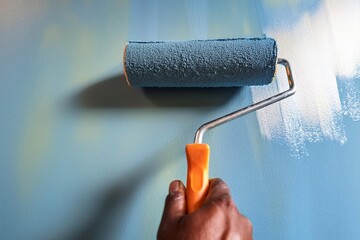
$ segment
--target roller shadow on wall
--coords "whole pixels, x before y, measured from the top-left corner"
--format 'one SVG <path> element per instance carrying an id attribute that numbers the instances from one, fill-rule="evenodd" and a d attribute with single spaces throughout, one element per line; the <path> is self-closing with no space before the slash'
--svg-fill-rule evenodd
<path id="1" fill-rule="evenodd" d="M 146 108 L 159 107 L 168 108 L 213 107 L 224 104 L 234 97 L 239 92 L 243 89 L 238 87 L 230 88 L 141 88 L 128 86 L 124 75 L 116 75 L 88 86 L 75 95 L 73 101 L 76 106 L 87 109 L 105 109 L 128 108 Z"/>
<path id="2" fill-rule="evenodd" d="M 152 156 L 132 171 L 116 180 L 106 187 L 101 189 L 96 195 L 101 196 L 93 213 L 83 224 L 74 229 L 56 236 L 51 237 L 48 239 L 55 240 L 65 239 L 74 240 L 81 240 L 85 239 L 89 240 L 104 239 L 108 239 L 107 236 L 112 236 L 116 232 L 121 232 L 126 224 L 128 211 L 131 206 L 131 202 L 138 190 L 138 186 L 142 185 L 146 182 L 151 181 L 157 171 L 166 167 L 174 163 L 168 159 L 174 159 L 174 154 L 167 151 L 159 151 Z M 179 149 L 179 151 L 176 155 L 182 155 L 182 151 L 178 148 L 179 144 L 178 139 L 174 139 L 164 148 L 171 149 Z M 165 199 L 159 199 L 159 201 L 165 201 Z M 163 189 L 162 191 L 167 191 Z"/>
<path id="3" fill-rule="evenodd" d="M 182 108 L 193 109 L 205 107 L 214 107 L 224 105 L 244 89 L 242 88 L 189 88 L 185 89 L 173 88 L 137 88 L 128 86 L 124 75 L 116 75 L 100 81 L 86 87 L 77 93 L 72 100 L 77 107 L 82 109 L 97 110 L 138 109 L 138 110 L 156 108 Z M 97 196 L 101 196 L 93 214 L 82 225 L 77 228 L 64 233 L 60 236 L 54 236 L 51 240 L 66 239 L 78 240 L 83 239 L 100 239 L 104 236 L 111 234 L 117 229 L 121 232 L 121 228 L 126 224 L 126 215 L 129 208 L 138 188 L 151 178 L 161 169 L 171 162 L 173 155 L 166 151 L 160 151 L 133 170 L 108 186 L 101 189 Z M 183 137 L 178 137 L 171 142 L 163 149 L 178 149 L 179 145 L 179 140 Z M 182 131 L 186 134 L 191 129 Z M 179 148 L 179 155 L 182 154 Z"/>

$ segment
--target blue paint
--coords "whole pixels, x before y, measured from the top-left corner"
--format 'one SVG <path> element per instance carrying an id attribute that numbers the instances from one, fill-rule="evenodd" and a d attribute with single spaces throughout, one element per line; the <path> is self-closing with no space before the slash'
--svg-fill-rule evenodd
<path id="1" fill-rule="evenodd" d="M 251 103 L 251 95 L 247 86 L 240 91 L 223 93 L 203 92 L 209 103 L 194 96 L 194 92 L 172 92 L 170 102 L 167 94 L 160 91 L 150 92 L 128 88 L 121 72 L 123 46 L 130 40 L 158 40 L 181 40 L 193 38 L 188 21 L 183 1 L 152 1 L 154 8 L 161 9 L 156 32 L 152 32 L 153 21 L 140 21 L 147 8 L 143 7 L 141 14 L 137 11 L 145 1 L 131 1 L 130 7 L 126 1 L 47 2 L 34 16 L 25 16 L 18 24 L 5 29 L 3 18 L 0 22 L 0 101 L 0 239 L 142 239 L 155 238 L 169 182 L 176 178 L 186 180 L 185 144 L 192 141 L 196 129 L 204 122 Z M 210 176 L 224 178 L 230 186 L 234 200 L 241 211 L 254 222 L 254 239 L 358 239 L 360 235 L 360 148 L 360 124 L 344 116 L 344 125 L 348 141 L 342 146 L 329 140 L 307 144 L 309 156 L 299 160 L 291 158 L 288 146 L 262 139 L 255 113 L 207 132 L 204 139 L 211 147 Z M 261 36 L 261 24 L 257 17 L 256 1 L 234 1 L 210 1 L 207 10 L 214 14 L 203 14 L 208 17 L 208 38 Z M 47 127 L 49 135 L 41 160 L 25 153 L 33 153 L 25 147 L 37 141 Z M 24 1 L 15 5 L 11 14 L 19 16 L 36 3 Z M 41 104 L 42 121 L 33 123 L 35 111 Z M 283 11 L 273 13 L 277 19 L 288 25 Z M 283 10 L 288 14 L 296 14 L 288 11 L 289 6 L 285 4 Z M 227 101 L 212 101 L 222 95 Z M 80 99 L 87 101 L 82 105 L 74 100 Z M 188 98 L 186 103 L 176 95 Z M 242 23 L 248 21 L 249 31 Z M 222 8 L 218 12 L 212 3 Z M 8 0 L 3 6 L 16 2 Z M 344 91 L 339 97 L 346 99 Z M 190 105 L 192 99 L 199 101 Z M 354 22 L 354 29 L 360 23 Z M 35 133 L 27 133 L 35 128 Z"/>
<path id="2" fill-rule="evenodd" d="M 259 18 L 261 21 L 263 30 L 265 30 L 272 26 L 285 27 L 291 29 L 291 27 L 295 25 L 304 14 L 315 14 L 319 8 L 323 0 L 298 0 L 294 1 L 284 0 L 257 0 L 258 8 L 257 10 Z"/>
<path id="3" fill-rule="evenodd" d="M 240 38 L 236 39 L 199 40 L 185 41 L 159 42 L 130 42 L 125 49 L 124 62 L 127 79 L 132 86 L 143 87 L 230 87 L 252 85 L 264 85 L 270 83 L 275 74 L 275 68 L 277 57 L 277 49 L 275 40 L 270 38 Z"/>

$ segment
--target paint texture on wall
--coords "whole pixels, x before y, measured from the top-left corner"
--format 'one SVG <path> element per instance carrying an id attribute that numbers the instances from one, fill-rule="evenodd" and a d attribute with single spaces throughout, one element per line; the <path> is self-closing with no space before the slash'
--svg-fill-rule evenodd
<path id="1" fill-rule="evenodd" d="M 269 96 L 285 87 L 286 83 L 283 69 L 279 68 L 277 81 L 263 89 L 253 88 L 167 90 L 130 88 L 122 72 L 123 49 L 128 40 L 182 40 L 208 38 L 258 37 L 264 33 L 278 39 L 281 56 L 290 60 L 299 88 L 299 94 L 274 106 L 278 114 L 267 108 L 257 115 L 253 113 L 214 129 L 205 134 L 204 140 L 211 146 L 210 176 L 223 178 L 229 185 L 233 199 L 240 211 L 253 222 L 255 239 L 358 239 L 360 235 L 360 154 L 359 99 L 359 77 L 358 47 L 359 31 L 358 0 L 331 1 L 309 0 L 188 0 L 180 1 L 158 0 L 122 0 L 50 1 L 0 0 L 0 235 L 0 239 L 97 239 L 106 240 L 155 238 L 169 184 L 172 179 L 186 180 L 185 145 L 193 140 L 196 129 L 203 123 L 249 104 L 261 94 Z M 302 161 L 291 159 L 290 155 L 303 156 Z M 327 78 L 327 86 L 318 90 Z"/>
<path id="2" fill-rule="evenodd" d="M 261 134 L 265 139 L 274 140 L 289 147 L 292 156 L 297 158 L 308 155 L 306 144 L 310 142 L 318 142 L 328 139 L 343 144 L 347 142 L 346 131 L 343 123 L 344 117 L 348 117 L 357 122 L 360 118 L 360 101 L 359 76 L 360 51 L 359 47 L 360 31 L 359 26 L 351 27 L 353 21 L 359 20 L 360 3 L 354 0 L 347 0 L 340 3 L 335 1 L 326 0 L 322 1 L 317 0 L 305 1 L 265 0 L 251 3 L 247 1 L 219 3 L 200 0 L 196 1 L 181 1 L 174 3 L 159 0 L 150 5 L 150 10 L 143 11 L 143 1 L 135 1 L 132 5 L 133 12 L 130 16 L 130 26 L 129 39 L 142 41 L 220 38 L 247 36 L 259 36 L 265 34 L 276 39 L 279 47 L 279 57 L 288 59 L 291 64 L 298 91 L 295 96 L 291 98 L 261 110 L 256 113 Z M 279 68 L 277 80 L 269 86 L 251 88 L 253 101 L 258 101 L 286 89 L 287 85 L 284 69 Z M 135 16 L 141 12 L 149 21 L 145 33 L 140 26 L 143 22 Z M 165 31 L 171 24 L 182 30 L 181 37 L 177 37 L 177 31 Z M 220 20 L 215 12 L 219 9 L 228 13 L 225 18 Z M 165 13 L 158 9 L 166 7 L 171 11 Z M 216 27 L 219 22 L 223 23 L 220 29 Z M 252 13 L 248 16 L 244 16 L 244 12 Z M 181 9 L 174 13 L 173 9 Z M 285 17 L 289 21 L 282 21 Z M 241 15 L 236 11 L 242 11 Z"/>
<path id="3" fill-rule="evenodd" d="M 316 142 L 328 139 L 344 144 L 347 139 L 343 121 L 344 116 L 349 116 L 353 121 L 358 121 L 360 117 L 360 95 L 358 70 L 360 65 L 360 25 L 351 28 L 353 21 L 359 22 L 360 2 L 351 0 L 341 1 L 321 1 L 307 9 L 301 6 L 310 4 L 299 1 L 265 1 L 263 9 L 267 24 L 263 31 L 268 35 L 276 38 L 279 46 L 279 57 L 286 58 L 290 61 L 297 86 L 297 93 L 289 99 L 257 112 L 257 116 L 261 132 L 265 138 L 277 140 L 289 146 L 293 156 L 298 157 L 308 154 L 306 147 L 306 142 Z M 280 68 L 278 74 L 277 81 L 269 87 L 258 88 L 252 87 L 253 101 L 257 101 L 286 87 L 286 76 L 279 72 L 284 70 Z M 283 11 L 284 18 L 292 12 L 285 12 L 286 7 L 301 12 L 290 28 L 285 21 L 281 23 L 275 21 L 267 20 L 279 11 Z"/>

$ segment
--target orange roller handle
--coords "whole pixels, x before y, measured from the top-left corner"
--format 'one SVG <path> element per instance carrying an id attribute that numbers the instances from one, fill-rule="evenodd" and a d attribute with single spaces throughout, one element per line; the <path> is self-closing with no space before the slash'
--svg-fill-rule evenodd
<path id="1" fill-rule="evenodd" d="M 188 166 L 187 179 L 187 211 L 189 214 L 193 212 L 200 207 L 204 200 L 207 194 L 209 183 L 209 171 L 208 173 L 209 165 L 209 161 L 210 149 L 209 145 L 205 144 L 186 144 L 186 153 Z"/>

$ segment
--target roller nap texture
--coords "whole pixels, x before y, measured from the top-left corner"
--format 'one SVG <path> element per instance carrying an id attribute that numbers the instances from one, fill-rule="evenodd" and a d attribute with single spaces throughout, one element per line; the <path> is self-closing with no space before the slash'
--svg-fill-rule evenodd
<path id="1" fill-rule="evenodd" d="M 129 42 L 125 48 L 124 55 L 124 66 L 126 78 L 130 85 L 140 87 L 226 87 L 252 85 L 264 85 L 270 83 L 275 74 L 275 69 L 277 54 L 277 48 L 275 40 L 271 38 L 239 38 L 237 39 L 199 40 L 183 41 L 159 42 Z"/>

